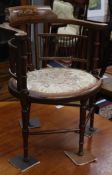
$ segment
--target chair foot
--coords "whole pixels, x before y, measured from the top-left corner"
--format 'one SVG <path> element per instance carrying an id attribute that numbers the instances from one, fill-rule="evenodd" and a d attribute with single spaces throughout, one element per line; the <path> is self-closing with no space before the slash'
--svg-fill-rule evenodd
<path id="1" fill-rule="evenodd" d="M 35 159 L 31 157 L 30 156 L 28 161 L 24 161 L 22 156 L 17 156 L 15 157 L 14 157 L 8 160 L 10 164 L 11 164 L 15 167 L 23 172 L 29 169 L 35 165 L 39 164 L 41 162 L 39 161 L 38 161 Z"/>
<path id="2" fill-rule="evenodd" d="M 83 165 L 93 162 L 97 160 L 97 158 L 92 155 L 88 152 L 83 152 L 85 153 L 81 156 L 82 155 L 78 155 L 78 153 L 73 152 L 69 151 L 65 151 L 63 152 L 67 155 L 65 156 L 68 156 L 73 162 L 74 163 L 77 165 Z"/>
<path id="3" fill-rule="evenodd" d="M 31 120 L 30 118 L 29 125 L 28 127 L 31 128 L 36 128 L 41 127 L 41 124 L 39 118 L 32 118 Z M 19 119 L 20 126 L 22 129 L 23 126 L 22 121 L 23 120 Z"/>
<path id="4" fill-rule="evenodd" d="M 98 128 L 91 128 L 90 126 L 86 126 L 85 130 L 85 134 L 83 135 L 90 137 L 94 134 L 96 133 L 97 129 Z"/>

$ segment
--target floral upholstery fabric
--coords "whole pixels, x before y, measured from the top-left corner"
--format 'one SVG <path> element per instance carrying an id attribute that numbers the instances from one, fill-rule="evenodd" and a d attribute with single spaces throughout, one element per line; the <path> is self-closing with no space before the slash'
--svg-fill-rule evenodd
<path id="1" fill-rule="evenodd" d="M 33 72 L 28 72 L 27 77 L 27 86 L 29 91 L 39 96 L 47 98 L 49 97 L 51 98 L 55 97 L 60 98 L 64 96 L 65 97 L 71 97 L 76 95 L 91 88 L 95 86 L 97 82 L 97 79 L 87 72 L 76 69 L 62 68 L 44 68 L 44 69 L 32 71 Z"/>

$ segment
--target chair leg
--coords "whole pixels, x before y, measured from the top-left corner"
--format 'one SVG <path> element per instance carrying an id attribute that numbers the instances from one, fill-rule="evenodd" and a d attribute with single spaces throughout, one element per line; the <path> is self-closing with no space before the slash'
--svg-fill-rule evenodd
<path id="1" fill-rule="evenodd" d="M 28 114 L 28 127 L 31 128 L 36 128 L 41 126 L 41 124 L 39 118 L 37 117 L 30 118 L 30 110 L 31 104 L 29 101 L 28 107 L 28 111 L 29 109 Z M 22 129 L 23 127 L 23 123 L 21 119 L 19 120 L 20 126 Z"/>
<path id="2" fill-rule="evenodd" d="M 79 144 L 78 153 L 76 153 L 73 151 L 65 151 L 65 154 L 77 165 L 82 165 L 87 164 L 91 162 L 96 161 L 96 159 L 92 154 L 87 151 L 85 151 L 83 150 L 84 140 L 85 131 L 86 117 L 86 100 L 84 101 L 85 100 L 81 101 L 80 114 L 80 122 L 79 127 L 80 131 L 79 136 Z"/>
<path id="3" fill-rule="evenodd" d="M 93 131 L 94 129 L 94 110 L 91 114 L 90 121 L 90 130 Z"/>
<path id="4" fill-rule="evenodd" d="M 24 101 L 25 100 L 21 101 L 22 115 L 22 123 L 23 127 L 22 128 L 23 144 L 23 156 L 19 155 L 20 156 L 11 157 L 13 158 L 9 159 L 9 162 L 15 167 L 16 167 L 22 171 L 24 171 L 30 168 L 35 165 L 40 163 L 41 162 L 37 160 L 30 156 L 29 157 L 28 149 L 28 145 L 29 129 L 28 125 L 29 123 L 30 107 L 30 106 L 27 101 L 28 101 L 28 99 L 24 99 L 26 100 Z"/>
<path id="5" fill-rule="evenodd" d="M 80 129 L 79 136 L 79 145 L 78 152 L 76 153 L 73 151 L 65 151 L 65 153 L 73 162 L 74 163 L 77 165 L 82 165 L 87 164 L 91 162 L 96 161 L 96 158 L 87 151 L 85 151 L 83 150 L 84 140 L 85 131 L 86 117 L 86 108 L 87 110 L 86 106 L 87 102 L 86 104 L 86 100 L 82 100 L 84 101 L 81 101 L 80 113 L 80 117 L 79 128 Z"/>
<path id="6" fill-rule="evenodd" d="M 23 126 L 22 131 L 23 141 L 24 155 L 24 161 L 28 162 L 27 161 L 29 160 L 28 155 L 28 141 L 29 131 L 28 127 L 29 121 L 29 114 L 30 108 L 29 110 L 30 106 L 28 105 L 24 106 L 23 104 L 22 106 L 22 120 Z"/>
<path id="7" fill-rule="evenodd" d="M 95 101 L 95 97 L 91 97 L 93 98 L 90 98 L 90 107 L 92 110 L 90 116 L 90 125 L 89 129 L 93 135 L 94 132 L 96 132 L 96 128 L 94 126 L 94 117 L 96 108 Z"/>
<path id="8" fill-rule="evenodd" d="M 94 104 L 95 100 L 95 97 L 92 96 L 89 100 L 89 126 L 87 125 L 85 129 L 85 135 L 87 136 L 91 136 L 96 132 L 96 128 L 94 128 L 94 120 L 95 108 L 96 108 Z"/>
<path id="9" fill-rule="evenodd" d="M 80 112 L 80 117 L 79 130 L 80 130 L 79 137 L 79 148 L 78 155 L 82 156 L 84 154 L 83 151 L 84 138 L 85 130 L 86 115 L 86 102 L 82 101 L 81 103 Z"/>
<path id="10" fill-rule="evenodd" d="M 90 105 L 90 109 L 91 107 L 92 111 L 89 112 L 91 112 L 90 117 L 90 130 L 93 130 L 94 128 L 94 118 L 95 108 L 94 101 L 94 97 L 90 98 L 90 103 L 89 101 Z M 93 108 L 93 109 L 92 110 L 92 108 Z"/>

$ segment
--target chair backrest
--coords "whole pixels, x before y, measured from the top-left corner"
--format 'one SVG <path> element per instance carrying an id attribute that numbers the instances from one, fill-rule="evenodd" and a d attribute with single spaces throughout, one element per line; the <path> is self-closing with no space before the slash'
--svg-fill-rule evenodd
<path id="1" fill-rule="evenodd" d="M 81 19 L 86 19 L 87 17 L 87 13 L 89 2 L 89 0 L 63 0 L 64 2 L 68 2 L 72 4 L 74 8 L 74 16 Z M 44 0 L 44 4 L 46 5 L 50 5 L 52 9 L 53 7 L 54 0 Z"/>
<path id="2" fill-rule="evenodd" d="M 95 23 L 87 21 L 75 19 L 74 20 L 58 19 L 54 13 L 50 9 L 42 8 L 35 6 L 22 6 L 24 7 L 9 8 L 9 15 L 10 13 L 9 19 L 10 25 L 15 26 L 28 25 L 33 24 L 36 29 L 34 35 L 36 43 L 34 48 L 30 45 L 33 44 L 32 40 L 28 36 L 26 32 L 20 31 L 15 33 L 14 38 L 9 41 L 11 57 L 10 58 L 10 72 L 13 77 L 17 79 L 18 89 L 20 90 L 26 88 L 27 76 L 27 71 L 32 71 L 32 70 L 41 68 L 41 61 L 46 60 L 54 60 L 69 59 L 79 63 L 83 63 L 83 68 L 90 72 L 94 72 L 95 67 L 98 60 L 94 60 L 93 54 L 95 51 L 95 34 L 99 32 L 103 32 L 107 29 L 107 25 L 102 23 Z M 48 33 L 39 32 L 37 29 L 39 23 L 47 24 L 51 26 L 53 22 L 62 24 L 79 25 L 82 29 L 84 26 L 85 30 L 83 32 L 76 35 L 72 34 L 64 34 L 50 33 L 48 30 Z M 100 45 L 103 44 L 102 49 L 104 45 L 102 41 L 102 43 L 96 43 Z M 63 40 L 65 42 L 60 42 Z M 34 54 L 32 54 L 35 53 L 35 57 Z M 64 49 L 64 54 L 63 52 Z"/>

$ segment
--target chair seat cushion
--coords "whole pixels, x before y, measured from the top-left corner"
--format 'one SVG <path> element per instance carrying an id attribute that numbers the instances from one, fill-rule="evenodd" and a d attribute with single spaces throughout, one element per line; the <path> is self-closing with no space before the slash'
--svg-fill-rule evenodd
<path id="1" fill-rule="evenodd" d="M 27 77 L 27 86 L 30 93 L 33 93 L 33 95 L 48 98 L 55 98 L 72 97 L 77 96 L 77 95 L 85 92 L 89 90 L 90 89 L 95 87 L 98 81 L 97 79 L 87 72 L 76 69 L 66 68 L 44 68 L 44 69 L 32 71 L 33 72 L 28 72 Z"/>

